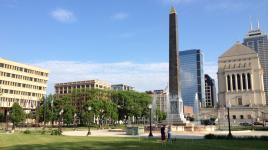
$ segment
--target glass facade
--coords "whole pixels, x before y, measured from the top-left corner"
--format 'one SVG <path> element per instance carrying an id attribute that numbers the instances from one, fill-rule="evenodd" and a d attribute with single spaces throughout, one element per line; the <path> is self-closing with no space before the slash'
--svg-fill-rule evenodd
<path id="1" fill-rule="evenodd" d="M 203 55 L 202 51 L 197 49 L 193 49 L 193 50 L 180 51 L 179 53 L 180 61 L 180 79 L 182 98 L 184 105 L 193 107 L 194 112 L 197 113 L 199 112 L 201 104 L 205 104 L 205 85 L 204 81 L 203 62 Z M 196 102 L 195 98 L 196 92 L 198 96 L 198 100 Z"/>

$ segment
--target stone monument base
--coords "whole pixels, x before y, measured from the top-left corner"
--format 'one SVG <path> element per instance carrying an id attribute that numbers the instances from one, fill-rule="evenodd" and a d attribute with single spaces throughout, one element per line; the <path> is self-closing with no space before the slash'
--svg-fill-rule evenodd
<path id="1" fill-rule="evenodd" d="M 166 125 L 170 125 L 185 126 L 187 122 L 187 121 L 184 117 L 184 115 L 180 114 L 168 114 L 167 119 L 162 123 Z"/>

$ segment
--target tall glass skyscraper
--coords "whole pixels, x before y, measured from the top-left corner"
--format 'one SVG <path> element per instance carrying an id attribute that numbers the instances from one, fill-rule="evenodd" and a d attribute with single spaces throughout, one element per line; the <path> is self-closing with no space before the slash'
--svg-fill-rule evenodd
<path id="1" fill-rule="evenodd" d="M 195 113 L 198 113 L 200 109 L 201 104 L 205 104 L 205 85 L 204 81 L 203 60 L 203 54 L 201 50 L 197 49 L 193 49 L 193 50 L 180 51 L 179 53 L 180 61 L 180 66 L 181 88 L 182 98 L 184 105 L 188 106 L 192 106 Z M 196 101 L 195 96 L 197 92 L 198 97 Z"/>
<path id="2" fill-rule="evenodd" d="M 254 29 L 251 27 L 250 31 L 249 31 L 244 39 L 244 45 L 249 47 L 257 52 L 260 60 L 261 65 L 263 69 L 264 73 L 263 72 L 264 89 L 266 97 L 266 104 L 268 104 L 268 43 L 267 34 L 260 30 L 259 23 L 257 29 Z"/>

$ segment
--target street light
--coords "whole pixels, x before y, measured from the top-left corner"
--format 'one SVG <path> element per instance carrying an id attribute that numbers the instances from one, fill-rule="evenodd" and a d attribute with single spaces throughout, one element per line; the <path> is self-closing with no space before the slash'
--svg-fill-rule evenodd
<path id="1" fill-rule="evenodd" d="M 88 121 L 88 131 L 87 136 L 91 135 L 90 126 L 90 113 L 89 115 L 88 118 L 89 116 Z M 88 108 L 88 112 L 89 114 L 92 108 L 90 105 Z"/>
<path id="2" fill-rule="evenodd" d="M 73 127 L 74 132 L 76 129 L 76 118 L 77 114 L 75 112 L 74 114 Z"/>
<path id="3" fill-rule="evenodd" d="M 152 123 L 151 125 L 152 119 L 151 121 L 152 117 L 151 116 L 152 104 L 149 104 L 148 107 L 150 111 L 150 130 L 149 137 L 153 137 L 152 130 Z"/>
<path id="4" fill-rule="evenodd" d="M 226 108 L 227 106 L 228 118 L 228 125 L 229 131 L 228 136 L 229 138 L 232 137 L 231 131 L 230 120 L 230 114 L 229 109 L 231 108 L 231 104 L 229 104 L 231 103 L 227 104 Z"/>
<path id="5" fill-rule="evenodd" d="M 9 111 L 7 109 L 6 118 L 6 131 L 8 131 L 8 121 L 9 123 L 8 119 L 9 115 Z"/>

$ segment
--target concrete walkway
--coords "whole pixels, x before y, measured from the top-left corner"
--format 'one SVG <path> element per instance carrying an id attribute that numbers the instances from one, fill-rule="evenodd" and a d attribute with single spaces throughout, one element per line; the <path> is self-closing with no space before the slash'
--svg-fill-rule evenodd
<path id="1" fill-rule="evenodd" d="M 173 138 L 182 139 L 203 139 L 205 135 L 211 133 L 211 134 L 222 135 L 227 135 L 228 133 L 228 131 L 215 131 L 213 132 L 173 132 L 172 135 Z M 95 130 L 91 131 L 91 136 L 99 136 L 118 137 L 148 137 L 148 133 L 147 133 L 140 135 L 126 135 L 126 133 L 124 132 L 110 132 L 107 130 Z M 266 131 L 252 131 L 249 130 L 245 131 L 234 131 L 231 133 L 235 136 L 268 136 L 268 132 Z M 63 131 L 63 135 L 68 136 L 87 136 L 87 131 Z M 156 138 L 160 138 L 160 133 L 153 133 L 154 137 Z"/>

